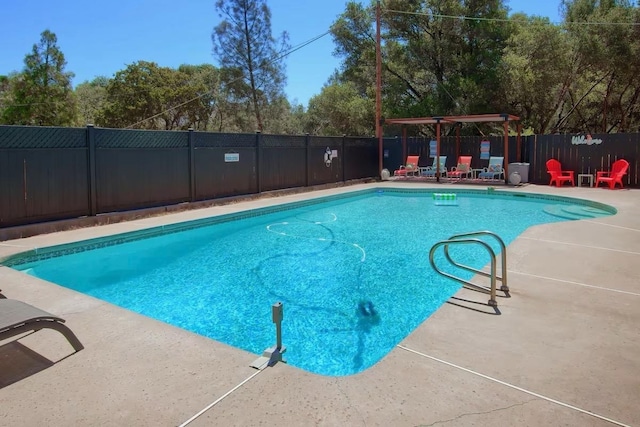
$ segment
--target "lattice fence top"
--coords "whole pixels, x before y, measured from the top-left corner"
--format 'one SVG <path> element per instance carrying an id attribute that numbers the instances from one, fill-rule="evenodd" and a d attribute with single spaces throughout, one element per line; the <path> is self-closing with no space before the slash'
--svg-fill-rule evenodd
<path id="1" fill-rule="evenodd" d="M 271 148 L 272 147 L 306 147 L 306 136 L 282 135 L 262 135 L 262 146 Z"/>
<path id="2" fill-rule="evenodd" d="M 188 148 L 188 131 L 173 131 L 139 130 L 109 129 L 99 128 L 95 130 L 95 136 L 96 148 Z"/>
<path id="3" fill-rule="evenodd" d="M 220 133 L 204 132 L 194 132 L 193 135 L 195 148 L 215 148 L 219 147 L 228 148 L 255 148 L 257 144 L 257 134 L 251 134 Z"/>
<path id="4" fill-rule="evenodd" d="M 374 138 L 360 137 L 346 137 L 345 140 L 345 147 L 374 147 L 378 145 L 378 140 Z"/>
<path id="5" fill-rule="evenodd" d="M 324 146 L 335 147 L 339 145 L 341 146 L 343 141 L 343 137 L 332 137 L 316 136 L 312 136 L 310 142 L 310 146 L 319 147 Z"/>
<path id="6" fill-rule="evenodd" d="M 12 126 L 0 126 L 0 149 L 25 149 L 74 148 L 86 148 L 86 128 L 80 128 L 39 127 Z"/>

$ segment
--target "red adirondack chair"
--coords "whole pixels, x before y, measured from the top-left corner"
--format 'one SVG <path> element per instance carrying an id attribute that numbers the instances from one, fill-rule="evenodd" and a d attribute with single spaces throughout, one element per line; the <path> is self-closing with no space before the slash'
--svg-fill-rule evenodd
<path id="1" fill-rule="evenodd" d="M 627 172 L 629 167 L 629 163 L 623 159 L 619 159 L 613 163 L 611 167 L 611 171 L 596 171 L 596 181 L 595 185 L 597 188 L 600 182 L 608 183 L 609 189 L 614 189 L 616 184 L 619 183 L 621 188 L 623 188 L 622 178 Z"/>
<path id="2" fill-rule="evenodd" d="M 570 182 L 575 187 L 574 171 L 562 170 L 561 164 L 558 160 L 554 159 L 549 159 L 546 163 L 547 171 L 551 177 L 549 185 L 551 185 L 555 182 L 556 186 L 559 187 L 561 186 L 563 182 Z"/>

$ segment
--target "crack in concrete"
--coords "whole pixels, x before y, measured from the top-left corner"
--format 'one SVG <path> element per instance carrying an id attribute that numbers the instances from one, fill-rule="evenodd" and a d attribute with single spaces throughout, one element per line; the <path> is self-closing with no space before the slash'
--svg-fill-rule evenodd
<path id="1" fill-rule="evenodd" d="M 534 398 L 524 402 L 518 403 L 504 407 L 498 408 L 488 411 L 481 412 L 465 413 L 450 419 L 444 420 L 436 421 L 430 424 L 416 426 L 419 427 L 431 427 L 436 425 L 453 421 L 458 420 L 464 417 L 472 415 L 479 415 L 490 414 L 492 413 L 510 409 L 516 407 L 525 405 L 529 403 L 541 399 Z"/>

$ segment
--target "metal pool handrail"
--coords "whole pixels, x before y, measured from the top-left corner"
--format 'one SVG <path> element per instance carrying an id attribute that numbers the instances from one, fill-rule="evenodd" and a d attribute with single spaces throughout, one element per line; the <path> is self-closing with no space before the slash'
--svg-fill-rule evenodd
<path id="1" fill-rule="evenodd" d="M 491 273 L 489 277 L 491 278 L 490 295 L 490 299 L 487 304 L 494 307 L 497 307 L 496 294 L 496 257 L 494 252 L 490 245 L 479 239 L 449 239 L 451 240 L 440 241 L 434 244 L 430 250 L 429 257 L 431 265 L 437 273 L 467 285 L 483 292 L 487 292 L 486 288 L 443 271 L 439 269 L 435 263 L 434 258 L 435 251 L 440 247 L 445 246 L 445 252 L 448 245 L 455 244 L 477 244 L 482 246 L 489 252 L 491 260 Z"/>
<path id="2" fill-rule="evenodd" d="M 501 248 L 501 264 L 502 276 L 496 276 L 496 279 L 502 282 L 500 290 L 504 292 L 510 292 L 507 283 L 507 255 L 506 246 L 504 242 L 497 234 L 486 230 L 481 231 L 457 234 L 452 236 L 448 239 L 449 241 L 474 236 L 485 236 L 485 235 L 494 237 L 498 242 Z M 491 277 L 491 275 L 481 270 L 457 263 L 449 256 L 448 245 L 445 245 L 444 252 L 447 260 L 457 267 L 467 270 L 486 277 Z M 491 249 L 494 259 L 496 254 Z"/>

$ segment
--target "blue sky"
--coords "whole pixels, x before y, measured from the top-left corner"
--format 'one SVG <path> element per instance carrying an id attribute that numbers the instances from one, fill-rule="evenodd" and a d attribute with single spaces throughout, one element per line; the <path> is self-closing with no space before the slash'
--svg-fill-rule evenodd
<path id="1" fill-rule="evenodd" d="M 216 0 L 1 0 L 2 24 L 0 28 L 0 75 L 22 70 L 24 57 L 39 40 L 41 32 L 48 28 L 57 35 L 58 45 L 67 59 L 66 70 L 75 73 L 74 85 L 101 75 L 110 77 L 130 64 L 140 60 L 153 61 L 162 66 L 176 67 L 184 63 L 190 64 L 215 63 L 212 53 L 211 31 L 220 21 L 214 6 Z M 272 30 L 275 36 L 287 30 L 293 47 L 325 33 L 345 8 L 346 0 L 266 0 L 272 12 Z M 322 87 L 340 63 L 333 55 L 334 46 L 330 34 L 317 41 L 291 54 L 286 60 L 288 80 L 286 90 L 289 100 L 306 106 L 310 97 L 320 93 Z M 518 12 L 549 17 L 552 22 L 560 22 L 558 10 L 559 0 L 512 0 L 506 2 L 512 13 Z"/>

